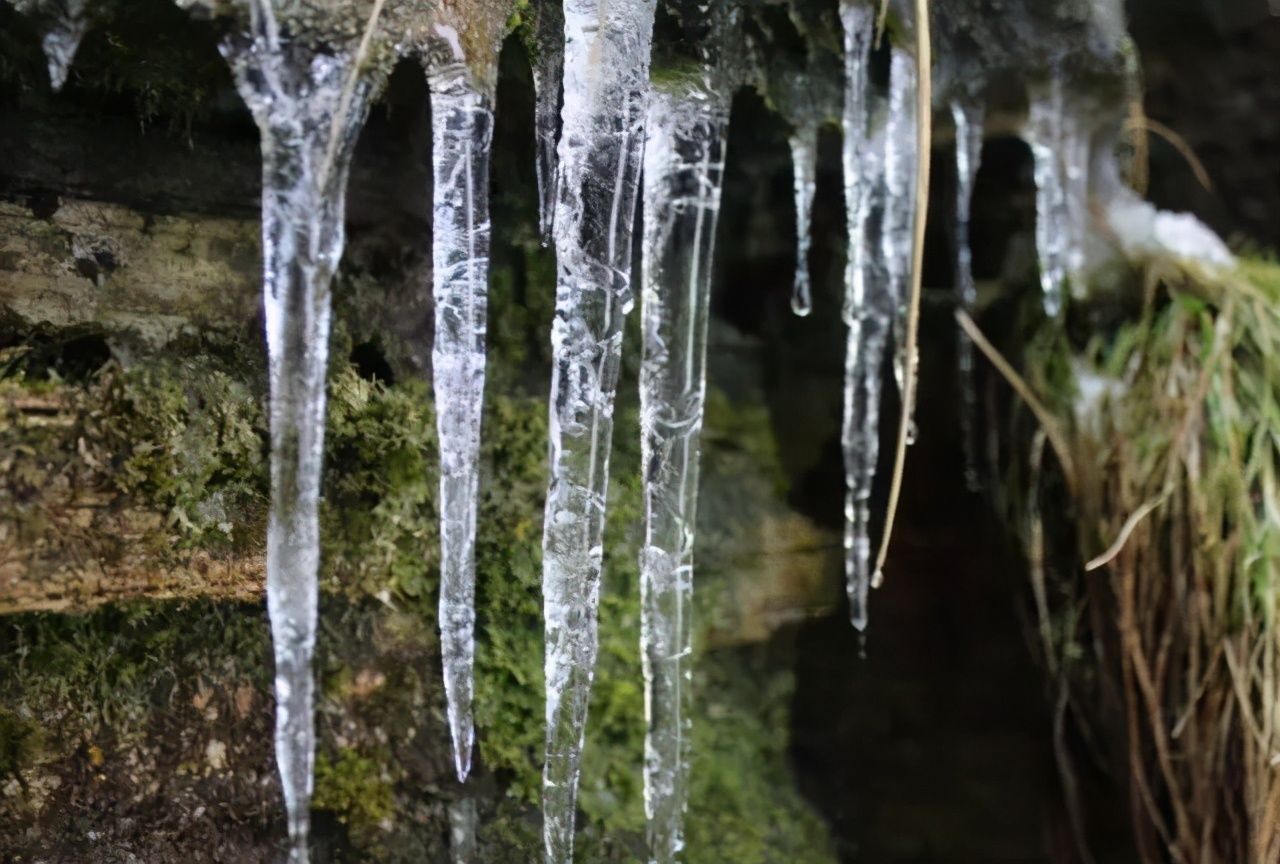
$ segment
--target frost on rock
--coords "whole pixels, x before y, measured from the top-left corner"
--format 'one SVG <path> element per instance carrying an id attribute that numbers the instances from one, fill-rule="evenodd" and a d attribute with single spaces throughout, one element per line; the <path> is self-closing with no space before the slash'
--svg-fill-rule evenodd
<path id="1" fill-rule="evenodd" d="M 1055 72 L 1048 82 L 1033 89 L 1030 95 L 1030 110 L 1025 136 L 1034 156 L 1037 197 L 1036 239 L 1045 312 L 1051 318 L 1060 317 L 1064 312 L 1067 285 L 1079 292 L 1085 264 L 1085 246 L 1087 237 L 1090 143 L 1084 117 L 1077 106 L 1068 103 L 1062 72 Z"/>
<path id="2" fill-rule="evenodd" d="M 956 133 L 956 173 L 957 179 L 954 224 L 956 298 L 958 307 L 970 315 L 974 314 L 977 298 L 976 287 L 972 267 L 972 254 L 970 236 L 970 219 L 973 194 L 983 149 L 985 109 L 981 102 L 971 97 L 954 100 L 951 107 Z M 975 491 L 979 488 L 977 428 L 977 398 L 974 379 L 974 345 L 964 330 L 958 330 L 957 348 L 959 380 L 962 395 L 961 424 L 966 483 L 969 489 Z"/>
<path id="3" fill-rule="evenodd" d="M 883 258 L 894 303 L 893 330 L 895 348 L 894 371 L 899 392 L 905 392 L 905 378 L 908 368 L 915 368 L 905 355 L 907 313 L 913 265 L 913 250 L 916 214 L 916 176 L 918 145 L 917 104 L 918 75 L 914 55 L 895 45 L 891 50 L 888 115 L 885 136 L 884 174 L 885 180 L 885 211 L 883 232 L 881 236 Z"/>
<path id="4" fill-rule="evenodd" d="M 12 4 L 21 12 L 39 17 L 43 20 L 42 49 L 46 59 L 50 82 L 53 90 L 58 92 L 66 82 L 72 62 L 83 38 L 89 27 L 89 21 L 86 12 L 87 0 L 11 0 Z"/>
<path id="5" fill-rule="evenodd" d="M 846 87 L 843 114 L 844 143 L 842 157 L 849 238 L 844 311 L 847 334 L 842 446 L 846 473 L 845 545 L 847 586 L 852 624 L 864 631 L 868 622 L 868 594 L 871 582 L 870 501 L 879 453 L 879 421 L 882 364 L 898 302 L 884 268 L 883 254 L 887 244 L 881 242 L 885 212 L 886 176 L 884 131 L 873 131 L 871 112 L 870 55 L 875 35 L 875 9 L 870 5 L 846 0 L 840 9 L 843 29 Z"/>
<path id="6" fill-rule="evenodd" d="M 674 864 L 683 846 L 683 817 L 687 799 L 690 747 L 693 557 L 696 519 L 700 441 L 706 385 L 707 330 L 713 253 L 720 202 L 728 113 L 727 101 L 705 86 L 688 83 L 675 92 L 655 91 L 649 105 L 644 162 L 643 284 L 642 289 L 643 360 L 640 372 L 641 426 L 645 508 L 644 539 L 641 555 L 642 655 L 646 687 L 645 800 L 651 863 Z"/>
<path id="7" fill-rule="evenodd" d="M 539 6 L 535 32 L 536 52 L 532 68 L 532 74 L 535 92 L 535 164 L 539 203 L 539 226 L 544 245 L 551 242 L 556 196 L 557 144 L 561 110 L 565 41 L 563 9 L 560 0 L 547 0 Z"/>
<path id="8" fill-rule="evenodd" d="M 486 322 L 490 236 L 488 181 L 493 122 L 491 95 L 478 88 L 463 58 L 456 30 L 439 23 L 428 55 L 433 137 L 433 267 L 435 327 L 432 361 L 440 459 L 440 515 L 441 571 L 439 613 L 444 679 L 457 776 L 461 782 L 469 774 L 474 735 L 473 713 L 475 550 L 480 441 L 486 359 Z"/>
<path id="9" fill-rule="evenodd" d="M 799 316 L 808 316 L 812 311 L 812 293 L 808 257 L 811 246 L 811 227 L 812 211 L 816 188 L 818 132 L 816 125 L 804 123 L 791 137 L 789 141 L 792 156 L 797 243 L 795 280 L 791 303 L 793 312 Z"/>
<path id="10" fill-rule="evenodd" d="M 260 128 L 263 166 L 262 227 L 266 332 L 269 357 L 271 489 L 267 544 L 267 592 L 275 661 L 276 726 L 275 745 L 287 810 L 291 863 L 308 861 L 309 809 L 313 786 L 314 732 L 312 663 L 317 627 L 318 513 L 325 413 L 325 381 L 330 323 L 330 282 L 342 254 L 346 180 L 351 152 L 366 112 L 374 82 L 359 74 L 354 52 L 323 53 L 301 40 L 283 38 L 271 4 L 258 0 L 250 4 L 250 30 L 227 38 L 220 47 L 231 66 L 238 89 Z"/>
<path id="11" fill-rule="evenodd" d="M 552 332 L 553 363 L 550 414 L 550 480 L 544 520 L 543 590 L 545 639 L 546 749 L 543 783 L 544 843 L 547 864 L 571 861 L 576 797 L 586 717 L 597 652 L 597 624 L 608 469 L 614 402 L 621 358 L 623 318 L 633 303 L 630 284 L 631 238 L 639 181 L 655 0 L 569 0 L 565 4 L 564 98 L 553 233 L 558 265 L 556 304 Z"/>

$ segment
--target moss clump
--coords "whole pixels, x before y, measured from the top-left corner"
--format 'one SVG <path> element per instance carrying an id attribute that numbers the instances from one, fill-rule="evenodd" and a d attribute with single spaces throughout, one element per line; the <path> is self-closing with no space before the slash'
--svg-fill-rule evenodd
<path id="1" fill-rule="evenodd" d="M 385 595 L 422 602 L 429 598 L 438 566 L 438 530 L 435 503 L 438 481 L 435 418 L 425 383 L 414 381 L 392 387 L 360 378 L 347 366 L 330 377 L 326 451 L 325 497 L 322 524 L 325 568 L 331 585 L 354 595 Z"/>
<path id="2" fill-rule="evenodd" d="M 351 749 L 340 750 L 333 758 L 321 753 L 316 758 L 313 809 L 332 812 L 348 830 L 357 846 L 367 849 L 376 845 L 376 839 L 384 824 L 394 816 L 396 803 L 391 777 L 386 774 L 386 754 L 371 758 Z"/>
<path id="3" fill-rule="evenodd" d="M 1057 724 L 1081 723 L 1134 788 L 1151 790 L 1132 814 L 1140 842 L 1171 826 L 1160 845 L 1176 857 L 1243 860 L 1280 847 L 1280 834 L 1272 820 L 1252 820 L 1280 796 L 1269 747 L 1259 735 L 1274 714 L 1280 546 L 1276 499 L 1280 459 L 1280 265 L 1244 258 L 1236 268 L 1213 268 L 1163 255 L 1142 262 L 1134 281 L 1148 289 L 1120 321 L 1074 346 L 1059 334 L 1037 337 L 1026 352 L 1027 380 L 1047 408 L 1028 465 L 1009 468 L 1013 520 L 1026 542 L 1039 627 L 1039 649 L 1059 697 Z M 1064 757 L 1059 767 L 1070 777 L 1071 763 Z"/>
<path id="4" fill-rule="evenodd" d="M 162 508 L 179 549 L 243 550 L 256 543 L 266 504 L 266 469 L 264 423 L 259 393 L 244 382 L 241 371 L 205 358 L 157 359 L 128 370 L 112 366 L 100 375 L 91 401 L 98 404 L 85 415 L 82 437 L 100 451 L 106 481 L 120 493 Z"/>
<path id="5" fill-rule="evenodd" d="M 36 761 L 44 746 L 44 737 L 39 727 L 34 723 L 21 717 L 12 711 L 0 709 L 0 783 L 11 778 L 21 778 L 21 771 L 29 767 Z"/>

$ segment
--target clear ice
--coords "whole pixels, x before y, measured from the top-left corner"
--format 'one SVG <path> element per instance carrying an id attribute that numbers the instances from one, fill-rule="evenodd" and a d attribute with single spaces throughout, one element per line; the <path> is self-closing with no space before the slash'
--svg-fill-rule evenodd
<path id="1" fill-rule="evenodd" d="M 477 812 L 476 803 L 473 798 L 464 798 L 450 803 L 448 810 L 450 829 L 450 864 L 481 864 L 477 848 Z"/>
<path id="2" fill-rule="evenodd" d="M 720 201 L 728 115 L 727 101 L 707 86 L 687 85 L 674 92 L 655 90 L 649 104 L 644 161 L 644 203 L 642 311 L 643 357 L 640 373 L 641 433 L 645 508 L 644 539 L 640 559 L 642 657 L 646 688 L 645 801 L 651 864 L 674 864 L 683 846 L 683 818 L 687 800 L 690 742 L 693 565 L 700 442 L 706 384 L 707 333 L 713 252 Z"/>
<path id="3" fill-rule="evenodd" d="M 558 266 L 556 304 L 552 332 L 553 363 L 550 414 L 550 481 L 544 520 L 543 558 L 546 712 L 546 752 L 543 780 L 544 843 L 546 864 L 567 864 L 571 861 L 580 760 L 598 643 L 597 625 L 608 470 L 614 402 L 621 359 L 623 321 L 633 302 L 630 278 L 632 232 L 639 181 L 655 0 L 566 0 L 562 123 L 553 232 Z"/>
<path id="4" fill-rule="evenodd" d="M 51 86 L 55 92 L 61 90 L 67 80 L 71 66 L 80 44 L 89 26 L 86 10 L 87 0 L 10 0 L 13 6 L 25 14 L 40 15 L 46 22 L 41 42 L 46 61 Z"/>
<path id="5" fill-rule="evenodd" d="M 985 109 L 979 99 L 967 97 L 953 101 L 951 107 L 956 133 L 956 174 L 957 178 L 954 223 L 956 301 L 959 308 L 972 315 L 975 309 L 977 297 L 972 265 L 970 222 L 972 199 L 983 150 Z M 964 330 L 958 330 L 957 352 L 959 379 L 962 396 L 960 415 L 966 484 L 970 490 L 977 491 L 980 485 L 977 431 L 977 398 L 974 379 L 974 345 Z"/>
<path id="6" fill-rule="evenodd" d="M 812 311 L 812 291 L 808 257 L 811 246 L 811 224 L 813 203 L 816 189 L 818 130 L 815 124 L 801 124 L 789 140 L 792 157 L 797 240 L 795 281 L 791 303 L 793 312 L 800 317 L 808 316 Z"/>
<path id="7" fill-rule="evenodd" d="M 1088 196 L 1090 144 L 1082 113 L 1067 102 L 1065 82 L 1060 70 L 1045 84 L 1035 87 L 1030 94 L 1030 111 L 1025 136 L 1034 156 L 1037 197 L 1036 243 L 1039 257 L 1045 315 L 1056 319 L 1064 313 L 1067 285 L 1077 286 L 1085 264 L 1085 246 L 1088 223 Z"/>
<path id="8" fill-rule="evenodd" d="M 886 193 L 884 226 L 881 240 L 883 248 L 882 253 L 895 305 L 893 320 L 895 378 L 900 392 L 905 392 L 905 376 L 909 367 L 914 366 L 905 355 L 907 309 L 912 275 L 916 206 L 916 175 L 918 144 L 917 103 L 918 75 L 914 55 L 895 45 L 891 50 L 888 117 L 885 138 L 884 172 Z"/>
<path id="9" fill-rule="evenodd" d="M 845 1 L 841 7 L 844 47 L 845 78 L 843 165 L 849 243 L 844 310 L 847 335 L 842 445 L 846 476 L 845 539 L 847 587 L 852 625 L 863 632 L 868 624 L 868 594 L 871 583 L 870 502 L 879 453 L 879 423 L 882 365 L 899 299 L 885 269 L 886 243 L 881 242 L 886 214 L 886 131 L 873 125 L 871 114 L 870 55 L 875 35 L 875 9 L 869 4 Z"/>
<path id="10" fill-rule="evenodd" d="M 316 636 L 319 551 L 318 513 L 325 415 L 325 383 L 330 323 L 330 284 L 344 246 L 345 189 L 351 153 L 374 85 L 358 72 L 353 52 L 319 53 L 299 40 L 282 39 L 271 4 L 262 0 L 250 3 L 250 31 L 225 39 L 220 48 L 233 69 L 236 85 L 260 129 L 263 166 L 262 229 L 266 334 L 269 357 L 271 484 L 267 545 L 267 597 L 274 647 L 276 711 L 275 746 L 287 811 L 291 864 L 308 862 L 309 811 L 313 785 L 314 733 L 312 661 Z"/>
<path id="11" fill-rule="evenodd" d="M 440 454 L 440 520 L 441 570 L 439 620 L 445 686 L 456 773 L 461 782 L 469 775 L 474 735 L 473 710 L 475 549 L 480 442 L 486 360 L 486 322 L 490 236 L 488 181 L 493 119 L 491 96 L 476 85 L 459 49 L 460 41 L 454 28 L 436 24 L 440 61 L 431 63 L 428 74 L 431 102 L 433 138 L 433 263 L 435 334 L 432 355 L 433 381 Z"/>
<path id="12" fill-rule="evenodd" d="M 561 109 L 565 44 L 564 15 L 561 0 L 544 0 L 539 7 L 535 33 L 537 55 L 534 59 L 532 71 L 535 94 L 535 163 L 539 205 L 539 226 L 544 245 L 551 243 L 556 196 L 557 144 Z"/>

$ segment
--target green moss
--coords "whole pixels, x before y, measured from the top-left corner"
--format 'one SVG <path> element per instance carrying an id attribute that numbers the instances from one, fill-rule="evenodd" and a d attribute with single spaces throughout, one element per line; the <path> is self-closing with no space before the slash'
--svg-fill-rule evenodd
<path id="1" fill-rule="evenodd" d="M 42 613 L 10 617 L 0 642 L 0 662 L 10 671 L 0 691 L 5 707 L 36 719 L 62 748 L 106 734 L 118 741 L 134 741 L 144 734 L 158 706 L 188 689 L 201 676 L 223 675 L 249 682 L 265 693 L 267 632 L 262 611 L 240 606 L 207 602 L 188 605 L 145 603 L 107 607 L 87 617 Z"/>
<path id="2" fill-rule="evenodd" d="M 396 809 L 396 801 L 391 778 L 386 772 L 387 755 L 365 756 L 352 749 L 344 749 L 332 758 L 322 753 L 316 757 L 313 809 L 332 812 L 352 835 L 353 840 L 366 849 L 375 844 L 383 823 L 392 819 Z"/>
<path id="3" fill-rule="evenodd" d="M 35 762 L 44 746 L 44 737 L 39 727 L 34 723 L 21 717 L 12 711 L 0 709 L 0 780 L 20 776 L 20 772 Z"/>
<path id="4" fill-rule="evenodd" d="M 434 505 L 438 482 L 435 419 L 425 383 L 414 381 L 393 387 L 359 378 L 349 366 L 332 375 L 329 384 L 329 410 L 326 434 L 326 464 L 334 469 L 327 472 L 322 523 L 325 568 L 330 585 L 354 594 L 388 594 L 419 601 L 429 598 L 438 566 L 437 513 Z"/>
<path id="5" fill-rule="evenodd" d="M 92 401 L 101 405 L 84 416 L 84 432 L 109 463 L 108 482 L 120 492 L 162 508 L 179 548 L 215 550 L 242 549 L 256 542 L 266 504 L 266 471 L 264 421 L 259 394 L 243 382 L 243 373 L 207 358 L 157 359 L 126 371 L 111 367 L 99 378 Z"/>

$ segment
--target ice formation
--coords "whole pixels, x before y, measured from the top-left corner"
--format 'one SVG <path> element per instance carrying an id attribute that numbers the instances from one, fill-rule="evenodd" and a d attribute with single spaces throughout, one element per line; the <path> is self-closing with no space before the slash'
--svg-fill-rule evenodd
<path id="1" fill-rule="evenodd" d="M 631 306 L 631 238 L 644 158 L 643 347 L 640 381 L 645 517 L 641 567 L 643 661 L 646 689 L 645 800 L 652 862 L 673 864 L 681 854 L 688 783 L 693 555 L 712 263 L 732 90 L 702 63 L 697 74 L 678 74 L 649 101 L 649 64 L 656 0 L 551 0 L 537 5 L 533 64 L 539 226 L 558 258 L 550 412 L 550 480 L 542 538 L 547 741 L 543 781 L 545 862 L 571 863 L 580 761 L 597 648 L 597 621 L 613 407 L 621 360 L 623 321 Z M 346 35 L 310 40 L 282 31 L 275 10 L 293 6 L 280 0 L 239 0 L 249 13 L 250 29 L 222 43 L 239 90 L 262 132 L 264 297 L 270 373 L 271 500 L 267 542 L 267 590 L 276 666 L 276 750 L 287 809 L 292 863 L 306 862 L 314 748 L 312 660 L 317 628 L 318 510 L 324 426 L 330 283 L 342 251 L 345 187 L 351 153 L 379 74 L 365 56 L 373 21 L 357 47 Z M 436 22 L 426 44 L 433 134 L 435 340 L 432 355 L 441 463 L 441 645 L 457 776 L 465 780 L 471 763 L 476 512 L 485 364 L 489 243 L 488 167 L 493 128 L 494 72 L 462 54 L 475 33 L 440 23 L 456 4 L 427 4 L 396 14 Z M 877 473 L 882 366 L 891 344 L 898 387 L 906 394 L 916 363 L 905 354 L 908 304 L 915 262 L 920 138 L 917 57 L 904 46 L 890 46 L 888 99 L 874 92 L 871 70 L 878 2 L 842 0 L 844 84 L 843 163 L 849 246 L 843 315 L 847 330 L 842 447 L 846 474 L 846 570 L 852 623 L 864 631 L 873 566 L 869 534 L 872 488 Z M 1039 250 L 1046 311 L 1056 317 L 1083 268 L 1091 149 L 1088 118 L 1059 73 L 1033 90 L 1026 136 L 1035 154 Z M 791 138 L 798 242 L 793 309 L 802 316 L 813 309 L 808 264 L 819 124 L 835 109 L 806 89 L 805 75 L 824 67 L 811 56 L 782 101 L 805 105 Z M 1110 201 L 1110 226 L 1128 254 L 1180 254 L 1227 267 L 1231 254 L 1200 224 L 1123 197 Z M 957 129 L 956 282 L 959 305 L 972 310 L 975 294 L 967 227 L 983 132 L 981 104 L 962 97 L 951 105 Z M 8 0 L 48 21 L 43 44 L 55 88 L 61 85 L 86 25 L 85 0 Z M 475 856 L 475 802 L 466 798 L 450 809 L 454 861 Z M 969 480 L 974 483 L 972 348 L 962 336 L 960 356 Z M 712 28 L 718 51 L 733 42 Z M 373 1 L 374 22 L 385 0 Z"/>
<path id="2" fill-rule="evenodd" d="M 797 243 L 795 279 L 791 303 L 793 312 L 799 316 L 808 316 L 812 311 L 812 291 L 808 257 L 811 246 L 811 227 L 812 211 L 816 188 L 818 130 L 815 124 L 805 123 L 796 130 L 789 140 L 792 157 Z"/>
<path id="3" fill-rule="evenodd" d="M 972 199 L 983 148 L 985 110 L 983 104 L 974 97 L 963 97 L 952 102 L 951 108 L 956 134 L 956 195 L 954 220 L 955 268 L 954 276 L 957 306 L 973 316 L 977 299 L 972 264 L 972 253 L 969 233 Z M 966 332 L 958 330 L 957 361 L 962 398 L 960 414 L 966 485 L 975 492 L 979 485 L 977 428 L 977 398 L 974 379 L 974 347 Z"/>
<path id="4" fill-rule="evenodd" d="M 250 32 L 230 37 L 221 44 L 240 93 L 260 128 L 263 169 L 262 218 L 264 301 L 269 360 L 271 488 L 267 543 L 267 594 L 274 649 L 276 709 L 275 747 L 287 810 L 291 864 L 308 861 L 309 809 L 313 786 L 314 734 L 312 665 L 317 623 L 319 546 L 318 515 L 325 414 L 325 385 L 330 323 L 330 283 L 344 248 L 345 189 L 350 157 L 374 87 L 354 50 L 319 53 L 300 41 L 283 39 L 271 4 L 265 0 L 250 3 Z"/>
<path id="5" fill-rule="evenodd" d="M 533 59 L 532 72 L 535 94 L 535 164 L 539 203 L 539 226 L 544 245 L 551 243 L 555 208 L 556 192 L 557 147 L 562 95 L 564 54 L 565 46 L 564 15 L 560 0 L 547 0 L 539 8 L 536 26 L 536 42 L 537 56 Z"/>
<path id="6" fill-rule="evenodd" d="M 1085 118 L 1076 106 L 1070 104 L 1062 71 L 1056 71 L 1048 82 L 1033 88 L 1030 94 L 1030 110 L 1025 136 L 1034 156 L 1037 212 L 1036 235 L 1045 313 L 1052 318 L 1059 318 L 1064 312 L 1068 285 L 1078 290 L 1085 263 L 1085 245 L 1088 226 L 1088 203 L 1090 144 Z"/>
<path id="7" fill-rule="evenodd" d="M 546 748 L 543 781 L 544 842 L 546 864 L 567 864 L 572 856 L 575 805 L 587 711 L 598 646 L 597 625 L 608 471 L 614 402 L 621 359 L 623 319 L 633 303 L 630 275 L 632 229 L 639 182 L 655 0 L 566 0 L 562 122 L 553 232 L 558 262 L 555 314 L 552 331 L 553 361 L 550 414 L 551 479 L 544 516 L 543 585 L 545 642 Z"/>
<path id="8" fill-rule="evenodd" d="M 844 139 L 842 157 L 849 238 L 844 311 L 847 334 L 842 445 L 846 475 L 845 534 L 846 574 L 851 621 L 861 631 L 868 624 L 867 603 L 871 580 L 870 501 L 879 453 L 879 423 L 882 365 L 898 303 L 884 268 L 884 244 L 878 242 L 886 218 L 885 132 L 873 124 L 870 73 L 871 48 L 875 37 L 875 11 L 870 5 L 846 0 L 841 7 L 846 83 L 843 117 Z"/>
<path id="9" fill-rule="evenodd" d="M 911 53 L 895 45 L 891 49 L 888 114 L 886 124 L 884 165 L 885 209 L 881 243 L 888 284 L 894 300 L 893 326 L 895 379 L 900 393 L 905 391 L 905 376 L 909 367 L 914 366 L 905 355 L 907 310 L 912 275 L 916 204 L 916 171 L 918 147 L 917 100 L 918 76 L 915 59 Z"/>
<path id="10" fill-rule="evenodd" d="M 474 653 L 475 544 L 481 425 L 485 379 L 487 287 L 490 238 L 488 180 L 493 121 L 490 94 L 477 85 L 463 55 L 455 28 L 438 23 L 428 66 L 433 135 L 433 260 L 435 332 L 432 354 L 433 382 L 440 452 L 440 519 L 441 569 L 439 621 L 448 715 L 458 779 L 465 780 L 470 770 L 474 731 L 472 708 Z"/>
<path id="11" fill-rule="evenodd" d="M 89 25 L 86 9 L 87 0 L 9 0 L 19 11 L 29 14 L 34 14 L 44 19 L 45 27 L 41 42 L 47 65 L 50 83 L 55 92 L 61 90 L 67 79 L 72 62 Z"/>
<path id="12" fill-rule="evenodd" d="M 713 253 L 720 200 L 728 110 L 727 100 L 705 83 L 688 82 L 654 92 L 649 106 L 644 164 L 644 210 L 642 312 L 643 358 L 640 374 L 642 463 L 644 467 L 645 522 L 641 554 L 642 656 L 646 687 L 645 800 L 651 863 L 674 864 L 682 848 L 690 748 L 693 558 L 697 505 L 699 452 L 706 384 L 707 332 Z"/>

